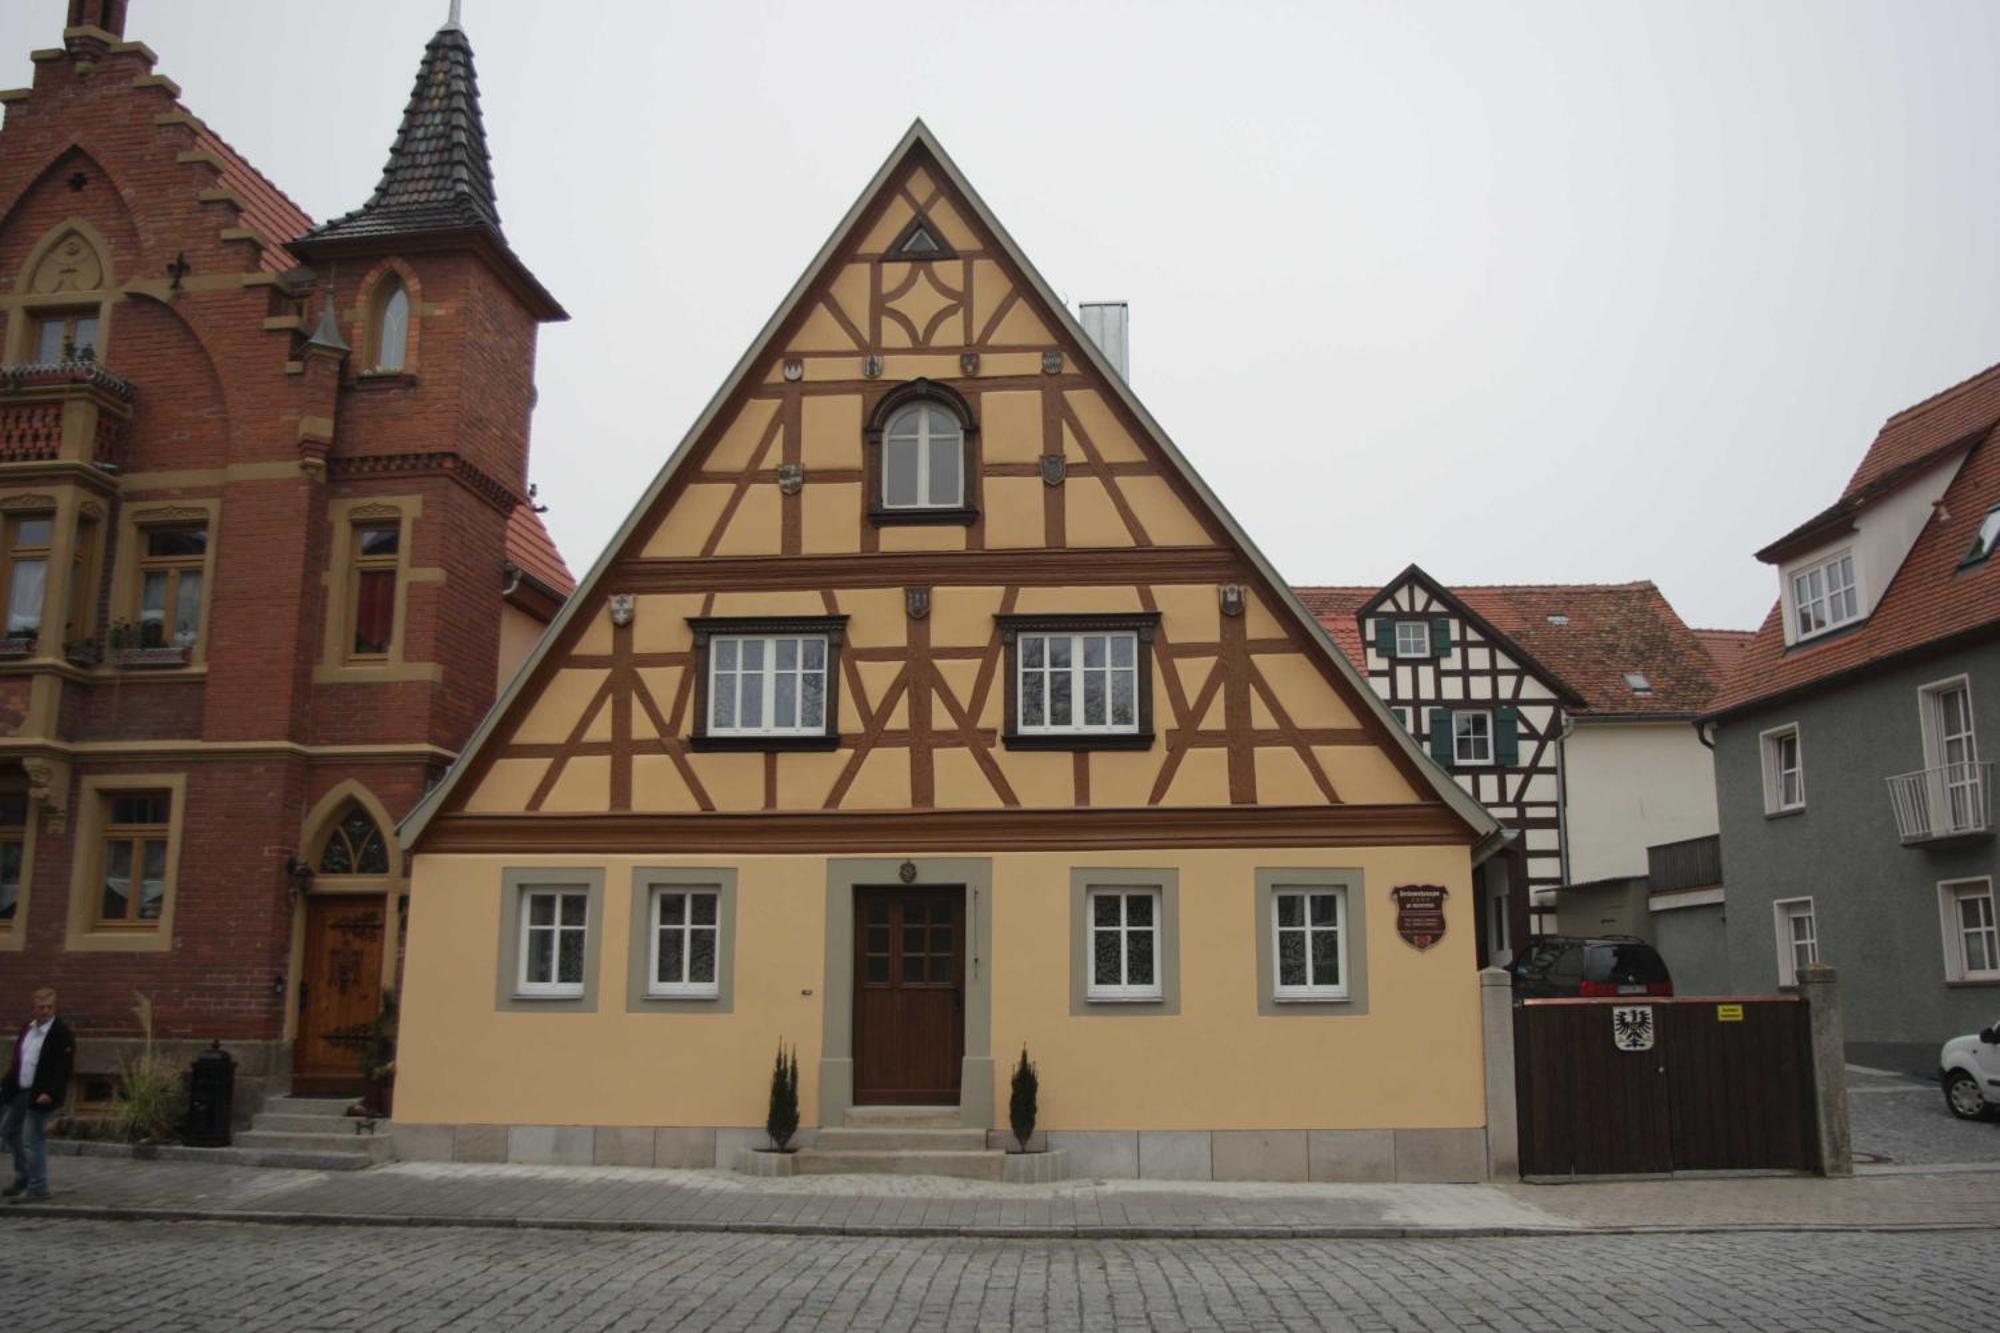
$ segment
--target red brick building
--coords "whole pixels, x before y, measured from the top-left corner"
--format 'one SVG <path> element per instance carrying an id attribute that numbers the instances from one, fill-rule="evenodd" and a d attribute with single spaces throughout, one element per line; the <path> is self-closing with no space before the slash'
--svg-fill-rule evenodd
<path id="1" fill-rule="evenodd" d="M 319 226 L 187 108 L 147 47 L 124 36 L 126 0 L 70 0 L 61 47 L 34 52 L 34 84 L 0 99 L 0 863 L 0 1014 L 25 1013 L 32 988 L 54 984 L 78 1033 L 82 1100 L 102 1098 L 139 1029 L 135 992 L 174 1059 L 220 1037 L 239 1059 L 243 1110 L 268 1091 L 348 1091 L 364 1031 L 396 973 L 406 876 L 392 826 L 445 767 L 572 584 L 529 499 L 528 463 L 537 327 L 565 314 L 508 246 L 500 228 L 468 40 L 454 22 L 431 39 L 382 181 L 361 209 Z"/>

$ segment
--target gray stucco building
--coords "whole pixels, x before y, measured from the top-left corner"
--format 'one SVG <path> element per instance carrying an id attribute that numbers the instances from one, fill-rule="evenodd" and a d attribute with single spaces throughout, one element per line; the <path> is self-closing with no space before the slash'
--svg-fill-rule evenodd
<path id="1" fill-rule="evenodd" d="M 1758 554 L 1780 574 L 1780 600 L 1710 709 L 1726 901 L 1725 951 L 1732 988 L 1752 993 L 1790 985 L 1797 966 L 1817 959 L 1840 970 L 1850 1059 L 1863 1064 L 1934 1074 L 1939 1043 L 2000 1020 L 2000 925 L 1996 925 L 1993 766 L 1979 752 L 2000 742 L 2000 440 L 2000 366 L 1890 418 L 1839 501 Z"/>

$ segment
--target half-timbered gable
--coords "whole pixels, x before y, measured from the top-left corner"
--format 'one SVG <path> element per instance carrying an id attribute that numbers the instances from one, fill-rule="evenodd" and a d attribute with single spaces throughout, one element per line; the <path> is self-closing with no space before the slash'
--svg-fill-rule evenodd
<path id="1" fill-rule="evenodd" d="M 1471 917 L 1473 864 L 1500 840 L 1493 819 L 1425 756 L 1220 505 L 919 123 L 898 146 L 660 473 L 458 764 L 403 828 L 418 869 L 396 1110 L 406 1153 L 466 1155 L 496 1124 L 542 1125 L 624 1151 L 650 1125 L 674 1164 L 732 1164 L 763 1114 L 773 1042 L 798 1045 L 806 1136 L 856 1147 L 873 1105 L 930 1105 L 955 1135 L 1000 1124 L 1005 1066 L 1025 1044 L 1041 1069 L 1050 1140 L 1129 1159 L 1120 1173 L 1256 1174 L 1217 1134 L 1307 1159 L 1307 1126 L 1352 1136 L 1357 1162 L 1398 1142 L 1409 1172 L 1460 1179 L 1485 1170 Z M 1142 1164 L 1138 1135 L 1173 1130 L 1183 1155 Z"/>

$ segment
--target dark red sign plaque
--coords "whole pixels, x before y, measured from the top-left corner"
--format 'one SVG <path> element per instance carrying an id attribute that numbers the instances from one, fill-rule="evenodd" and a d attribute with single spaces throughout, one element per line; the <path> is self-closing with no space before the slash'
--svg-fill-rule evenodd
<path id="1" fill-rule="evenodd" d="M 1397 906 L 1397 929 L 1404 939 L 1419 950 L 1428 949 L 1444 935 L 1446 927 L 1444 905 L 1449 890 L 1441 886 L 1400 886 L 1389 891 Z"/>

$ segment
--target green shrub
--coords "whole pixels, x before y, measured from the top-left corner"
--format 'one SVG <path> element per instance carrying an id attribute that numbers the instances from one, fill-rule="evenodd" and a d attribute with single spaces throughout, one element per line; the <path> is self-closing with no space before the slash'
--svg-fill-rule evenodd
<path id="1" fill-rule="evenodd" d="M 1024 1044 L 1019 1061 L 1012 1074 L 1009 1107 L 1010 1128 L 1022 1151 L 1026 1151 L 1037 1122 L 1039 1081 L 1036 1068 L 1030 1061 Z"/>
<path id="2" fill-rule="evenodd" d="M 178 1139 L 184 1130 L 187 1112 L 187 1094 L 180 1071 L 149 1052 L 125 1064 L 123 1082 L 114 1118 L 117 1138 L 134 1143 L 157 1143 Z"/>
<path id="3" fill-rule="evenodd" d="M 787 1152 L 789 1143 L 799 1124 L 798 1089 L 798 1068 L 795 1047 L 788 1057 L 784 1042 L 780 1040 L 773 1069 L 766 1129 L 774 1149 Z"/>

